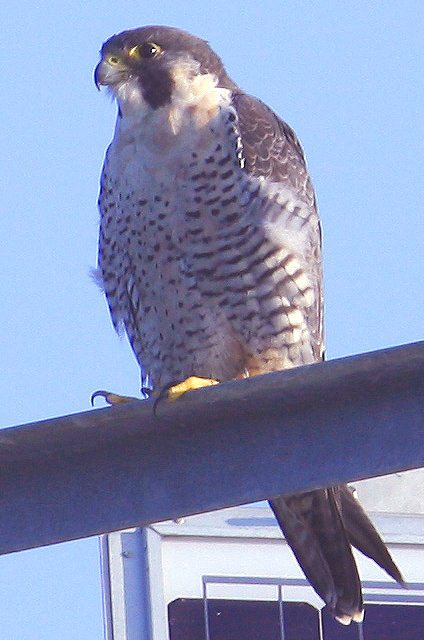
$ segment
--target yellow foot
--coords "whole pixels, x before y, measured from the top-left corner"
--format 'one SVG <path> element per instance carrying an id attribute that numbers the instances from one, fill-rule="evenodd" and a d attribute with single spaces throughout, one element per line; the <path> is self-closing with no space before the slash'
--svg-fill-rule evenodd
<path id="1" fill-rule="evenodd" d="M 192 376 L 179 383 L 168 388 L 166 392 L 168 399 L 173 401 L 177 399 L 182 395 L 188 391 L 198 389 L 203 387 L 215 385 L 220 382 L 214 379 L 198 377 L 196 376 Z"/>
<path id="2" fill-rule="evenodd" d="M 134 401 L 140 399 L 135 397 L 123 396 L 113 393 L 102 390 L 100 390 L 93 393 L 91 397 L 91 405 L 94 406 L 94 402 L 97 397 L 103 397 L 108 405 L 115 405 L 122 404 Z"/>

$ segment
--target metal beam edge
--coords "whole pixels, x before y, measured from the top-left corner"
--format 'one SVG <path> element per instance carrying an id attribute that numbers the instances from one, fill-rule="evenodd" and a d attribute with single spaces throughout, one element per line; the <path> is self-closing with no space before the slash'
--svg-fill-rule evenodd
<path id="1" fill-rule="evenodd" d="M 11 552 L 249 502 L 284 493 L 289 493 L 424 466 L 424 346 L 422 342 L 262 376 L 193 392 L 175 403 L 162 402 L 154 417 L 151 400 L 82 413 L 0 431 L 0 553 Z"/>

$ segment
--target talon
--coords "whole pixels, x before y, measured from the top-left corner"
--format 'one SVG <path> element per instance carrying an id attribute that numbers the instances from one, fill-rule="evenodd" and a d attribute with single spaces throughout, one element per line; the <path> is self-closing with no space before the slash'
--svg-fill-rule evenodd
<path id="1" fill-rule="evenodd" d="M 94 406 L 94 402 L 97 397 L 103 397 L 106 403 L 112 406 L 125 403 L 132 402 L 139 399 L 135 397 L 125 396 L 102 390 L 98 390 L 92 394 L 91 399 L 91 405 Z"/>

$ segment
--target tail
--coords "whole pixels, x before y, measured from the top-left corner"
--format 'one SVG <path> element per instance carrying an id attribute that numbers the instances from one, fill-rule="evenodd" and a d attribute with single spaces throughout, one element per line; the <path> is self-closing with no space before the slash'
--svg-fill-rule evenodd
<path id="1" fill-rule="evenodd" d="M 353 620 L 359 623 L 363 618 L 363 603 L 361 585 L 357 567 L 352 553 L 351 544 L 372 559 L 399 583 L 403 585 L 403 579 L 378 533 L 347 485 L 340 486 L 288 496 L 281 496 L 271 500 L 270 504 L 285 537 L 307 578 L 317 593 L 324 601 L 335 618 L 343 624 L 349 624 Z"/>

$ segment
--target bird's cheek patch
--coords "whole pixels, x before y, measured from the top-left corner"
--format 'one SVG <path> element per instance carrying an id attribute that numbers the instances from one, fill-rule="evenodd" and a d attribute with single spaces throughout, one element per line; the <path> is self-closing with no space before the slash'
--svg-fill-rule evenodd
<path id="1" fill-rule="evenodd" d="M 174 121 L 183 122 L 184 116 L 188 116 L 190 121 L 190 125 L 196 128 L 202 128 L 213 118 L 218 114 L 219 107 L 221 100 L 221 91 L 216 87 L 217 82 L 216 77 L 211 74 L 195 74 L 191 63 L 187 62 L 175 66 L 172 73 L 175 88 L 172 102 L 173 106 L 173 117 Z"/>

